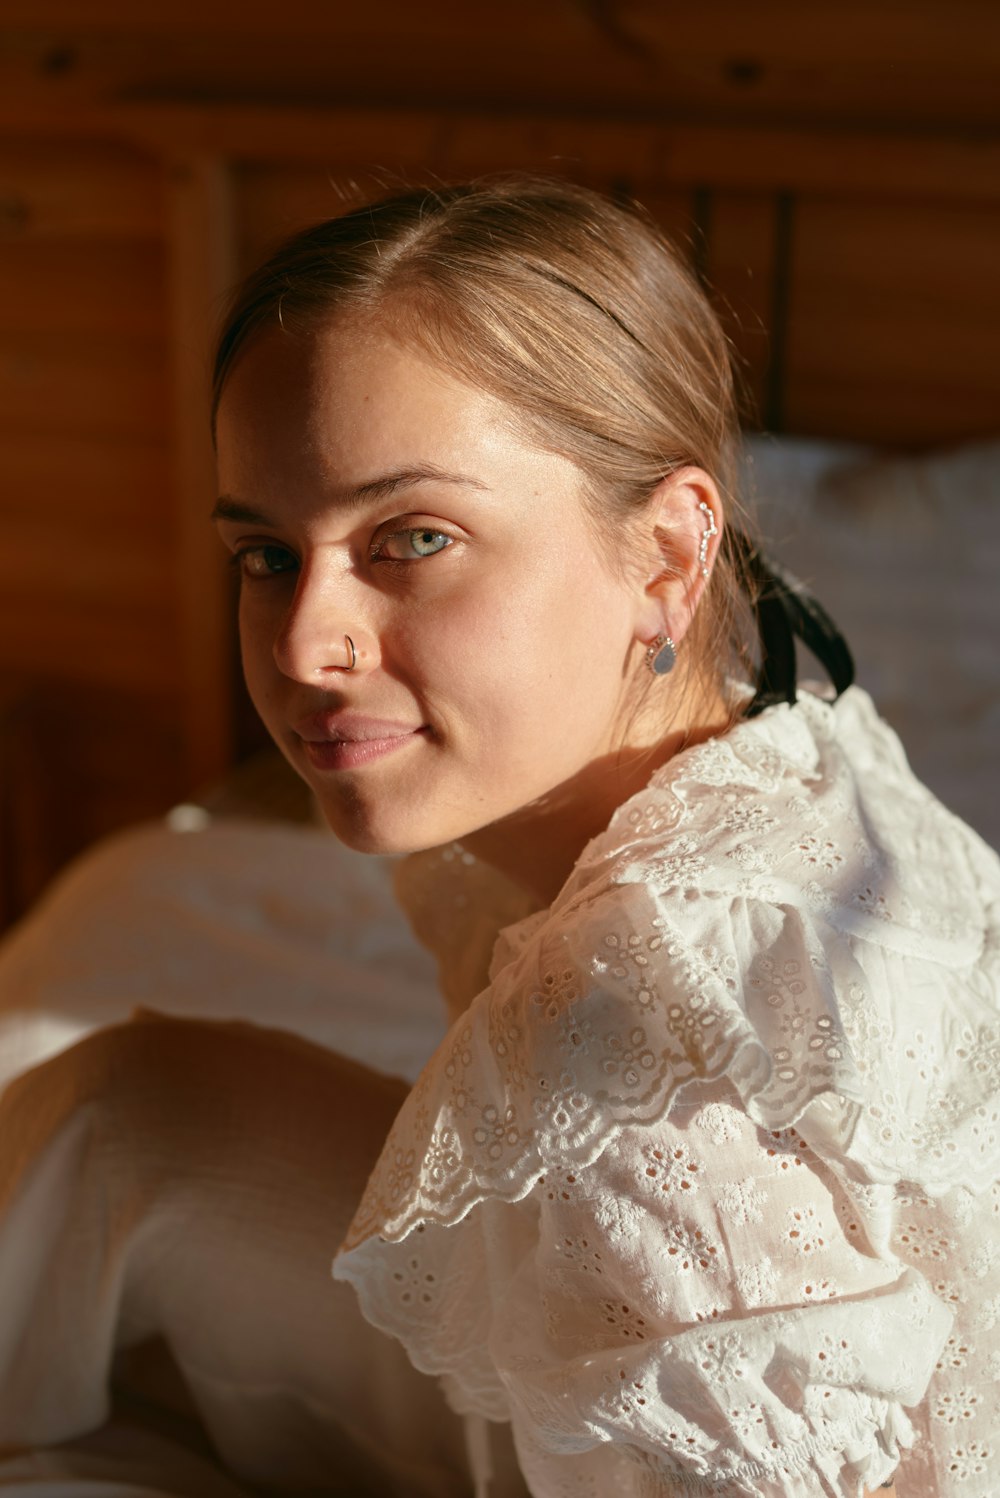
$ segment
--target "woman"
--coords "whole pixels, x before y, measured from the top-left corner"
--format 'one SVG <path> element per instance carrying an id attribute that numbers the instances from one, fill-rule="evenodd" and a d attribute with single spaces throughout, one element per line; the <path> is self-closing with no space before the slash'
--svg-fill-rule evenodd
<path id="1" fill-rule="evenodd" d="M 240 629 L 247 684 L 264 721 L 344 842 L 362 851 L 404 854 L 398 889 L 420 937 L 437 952 L 453 1028 L 397 1112 L 359 1206 L 355 1182 L 395 1110 L 360 1074 L 346 1090 L 337 1149 L 356 1162 L 329 1189 L 356 1210 L 333 1273 L 354 1287 L 366 1321 L 403 1343 L 415 1367 L 436 1376 L 470 1431 L 478 1491 L 490 1490 L 485 1421 L 509 1429 L 531 1494 L 852 1496 L 898 1481 L 898 1495 L 987 1495 L 997 1466 L 996 1321 L 1000 1318 L 997 859 L 912 779 L 897 742 L 856 687 L 837 700 L 795 687 L 792 627 L 805 635 L 845 688 L 850 658 L 820 611 L 769 571 L 744 535 L 730 479 L 736 428 L 727 346 L 702 293 L 642 215 L 571 186 L 518 181 L 401 196 L 300 234 L 244 285 L 229 316 L 217 359 L 218 528 L 241 574 Z M 282 1063 L 274 1087 L 294 1104 L 295 1074 Z"/>

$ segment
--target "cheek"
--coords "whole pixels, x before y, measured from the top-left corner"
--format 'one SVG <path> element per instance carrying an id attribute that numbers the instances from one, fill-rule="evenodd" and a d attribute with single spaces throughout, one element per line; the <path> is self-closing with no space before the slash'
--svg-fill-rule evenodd
<path id="1" fill-rule="evenodd" d="M 484 589 L 465 590 L 410 611 L 383 636 L 383 661 L 390 675 L 398 674 L 422 700 L 433 717 L 440 715 L 442 729 L 456 735 L 468 723 L 477 728 L 499 686 L 494 681 L 512 652 L 511 633 L 516 616 L 503 599 L 492 598 Z"/>
<path id="2" fill-rule="evenodd" d="M 567 566 L 530 566 L 506 569 L 497 581 L 479 575 L 475 587 L 450 598 L 446 605 L 413 619 L 405 641 L 409 664 L 428 692 L 429 705 L 457 712 L 461 727 L 480 738 L 482 754 L 518 754 L 522 743 L 525 757 L 537 752 L 539 736 L 561 740 L 563 725 L 571 732 L 601 733 L 621 693 L 621 665 L 630 636 L 620 597 L 605 575 L 586 565 L 571 571 Z"/>
<path id="3" fill-rule="evenodd" d="M 267 614 L 258 604 L 248 603 L 245 592 L 241 595 L 238 618 L 238 630 L 243 674 L 251 700 L 262 718 L 267 723 L 269 705 L 273 698 L 279 675 L 274 656 L 274 628 Z"/>

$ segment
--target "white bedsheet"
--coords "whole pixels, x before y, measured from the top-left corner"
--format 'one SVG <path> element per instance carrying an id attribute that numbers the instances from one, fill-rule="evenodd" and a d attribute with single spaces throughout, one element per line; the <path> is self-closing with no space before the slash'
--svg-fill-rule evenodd
<path id="1" fill-rule="evenodd" d="M 237 1018 L 284 1028 L 381 1070 L 413 1081 L 445 1029 L 433 960 L 416 944 L 390 892 L 389 861 L 352 853 L 318 828 L 258 822 L 202 821 L 205 825 L 182 833 L 162 824 L 143 827 L 103 844 L 70 868 L 0 948 L 0 1085 L 97 1028 L 123 1020 L 137 1007 L 188 1017 Z"/>
<path id="2" fill-rule="evenodd" d="M 144 827 L 104 844 L 74 865 L 0 949 L 0 1086 L 68 1048 L 91 1031 L 126 1019 L 137 1007 L 177 1016 L 247 1020 L 288 1030 L 394 1075 L 414 1079 L 445 1028 L 432 960 L 416 945 L 390 893 L 388 861 L 353 855 L 328 834 L 310 827 L 251 822 L 208 822 L 187 814 L 172 820 L 197 830 L 177 831 L 166 825 Z M 0 1457 L 0 1489 L 6 1498 L 238 1498 L 252 1489 L 228 1476 L 207 1456 L 158 1428 L 118 1417 L 55 1448 Z M 53 1232 L 59 1202 L 74 1195 L 65 1182 L 41 1202 L 44 1220 L 33 1227 L 22 1207 L 5 1223 L 4 1254 L 38 1254 Z M 355 1353 L 358 1392 L 382 1386 L 382 1355 L 358 1314 L 348 1339 Z M 441 1397 L 417 1388 L 407 1398 L 419 1423 L 423 1397 L 436 1407 Z M 387 1361 L 386 1400 L 374 1400 L 375 1413 L 399 1387 L 400 1371 Z M 345 1492 L 334 1471 L 323 1492 Z M 262 1234 L 247 1224 L 251 1242 Z M 329 1379 L 336 1384 L 336 1356 Z"/>

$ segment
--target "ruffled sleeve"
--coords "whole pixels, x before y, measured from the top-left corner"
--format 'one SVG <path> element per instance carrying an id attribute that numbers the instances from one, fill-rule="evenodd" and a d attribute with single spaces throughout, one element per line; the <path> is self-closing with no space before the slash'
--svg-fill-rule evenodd
<path id="1" fill-rule="evenodd" d="M 821 792 L 837 783 L 836 765 L 793 764 L 767 746 L 741 769 L 729 744 L 705 746 L 700 824 L 692 778 L 635 804 L 550 911 L 523 923 L 498 944 L 490 985 L 454 1025 L 401 1111 L 333 1271 L 356 1286 L 366 1317 L 402 1340 L 418 1368 L 443 1376 L 456 1409 L 512 1423 L 522 1466 L 536 1498 L 592 1492 L 630 1495 L 725 1494 L 727 1498 L 852 1498 L 892 1476 L 952 1325 L 952 1311 L 894 1241 L 895 1199 L 903 1186 L 935 1201 L 959 1187 L 979 1193 L 1000 1177 L 1000 951 L 995 920 L 998 868 L 952 836 L 947 899 L 926 915 L 920 890 L 946 814 L 915 801 L 906 811 L 927 858 L 877 861 L 855 815 L 827 816 Z"/>
<path id="2" fill-rule="evenodd" d="M 849 1242 L 838 1190 L 796 1131 L 760 1132 L 729 1102 L 711 1101 L 680 1108 L 669 1122 L 623 1132 L 612 1151 L 578 1180 L 542 1183 L 537 1247 L 495 1324 L 492 1351 L 506 1379 L 513 1420 L 545 1493 L 555 1474 L 553 1456 L 577 1458 L 601 1448 L 622 1467 L 622 1492 L 644 1491 L 638 1473 L 657 1475 L 649 1491 L 719 1491 L 754 1498 L 802 1498 L 821 1493 L 854 1495 L 858 1482 L 871 1488 L 891 1476 L 914 1434 L 904 1408 L 920 1400 L 952 1320 L 918 1276 L 873 1255 L 869 1245 Z"/>
<path id="3" fill-rule="evenodd" d="M 420 1222 L 455 1223 L 482 1200 L 520 1200 L 552 1162 L 590 1165 L 627 1124 L 660 1120 L 688 1086 L 727 1077 L 751 1120 L 763 1128 L 791 1125 L 810 1109 L 810 1131 L 822 1156 L 848 1165 L 874 1184 L 910 1179 L 935 1196 L 959 1184 L 980 1191 L 1000 1174 L 998 974 L 980 971 L 985 938 L 926 938 L 923 951 L 896 943 L 877 913 L 860 912 L 850 933 L 793 902 L 775 903 L 726 891 L 670 890 L 639 883 L 620 885 L 528 923 L 530 937 L 451 1029 L 402 1108 L 351 1228 L 347 1248 L 373 1234 L 399 1239 Z"/>
<path id="4" fill-rule="evenodd" d="M 355 1283 L 367 1318 L 403 1341 L 417 1367 L 443 1376 L 456 1409 L 512 1422 L 524 1471 L 537 1496 L 579 1491 L 585 1473 L 601 1490 L 624 1494 L 720 1491 L 749 1498 L 849 1497 L 890 1477 L 913 1432 L 906 1410 L 923 1398 L 953 1318 L 917 1273 L 894 1256 L 888 1239 L 893 1180 L 986 1170 L 981 1137 L 961 1156 L 941 1130 L 941 1074 L 922 1084 L 927 1048 L 915 1059 L 884 1130 L 879 1127 L 900 1055 L 881 1046 L 892 1018 L 868 976 L 862 946 L 830 941 L 800 910 L 703 896 L 696 942 L 683 938 L 654 890 L 615 891 L 558 929 L 540 927 L 449 1035 L 398 1119 L 334 1273 Z M 980 1097 L 943 1110 L 950 1130 L 978 1130 Z M 977 1032 L 968 992 L 952 1021 Z M 922 991 L 931 1000 L 923 967 L 924 989 L 909 985 L 918 1029 Z M 884 981 L 887 952 L 866 954 Z"/>
<path id="5" fill-rule="evenodd" d="M 919 1275 L 874 1251 L 840 1184 L 797 1130 L 761 1131 L 723 1083 L 674 1109 L 669 1119 L 621 1130 L 613 1146 L 589 1167 L 550 1167 L 521 1204 L 484 1203 L 455 1226 L 424 1225 L 396 1244 L 371 1239 L 339 1264 L 359 1290 L 366 1316 L 402 1336 L 419 1367 L 444 1375 L 458 1409 L 512 1421 L 522 1468 L 536 1496 L 588 1491 L 634 1494 L 717 1493 L 748 1498 L 850 1497 L 889 1478 L 915 1435 L 905 1409 L 921 1400 L 953 1320 Z"/>

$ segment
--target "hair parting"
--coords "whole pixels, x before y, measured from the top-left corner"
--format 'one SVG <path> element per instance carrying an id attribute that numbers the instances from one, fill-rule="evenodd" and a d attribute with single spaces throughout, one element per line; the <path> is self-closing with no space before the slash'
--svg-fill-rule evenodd
<path id="1" fill-rule="evenodd" d="M 689 464 L 709 472 L 722 495 L 724 514 L 714 518 L 724 536 L 708 586 L 685 642 L 675 705 L 689 684 L 722 688 L 752 679 L 756 646 L 751 580 L 728 528 L 747 529 L 736 492 L 737 400 L 731 352 L 720 323 L 693 271 L 640 206 L 559 180 L 517 175 L 467 184 L 403 190 L 296 233 L 239 287 L 220 336 L 215 364 L 213 416 L 235 362 L 258 337 L 277 326 L 288 336 L 304 336 L 342 314 L 363 313 L 442 364 L 449 372 L 507 402 L 524 437 L 571 460 L 583 471 L 592 518 L 628 561 L 626 536 L 663 477 Z"/>

